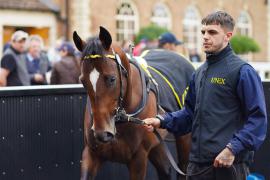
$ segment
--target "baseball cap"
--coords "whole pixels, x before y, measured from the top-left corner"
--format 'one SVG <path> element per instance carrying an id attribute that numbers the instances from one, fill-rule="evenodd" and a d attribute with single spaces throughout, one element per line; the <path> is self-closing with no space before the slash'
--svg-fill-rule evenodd
<path id="1" fill-rule="evenodd" d="M 26 40 L 28 37 L 28 33 L 25 32 L 21 30 L 19 30 L 15 32 L 12 34 L 11 40 L 13 41 L 17 41 L 15 42 L 20 41 L 24 39 Z"/>
<path id="2" fill-rule="evenodd" d="M 172 33 L 168 32 L 161 34 L 159 38 L 158 37 L 159 43 L 160 44 L 171 43 L 177 45 L 183 44 L 183 42 L 177 39 Z"/>
<path id="3" fill-rule="evenodd" d="M 59 51 L 63 50 L 68 52 L 68 54 L 74 54 L 75 50 L 75 49 L 72 43 L 70 42 L 63 42 L 59 48 L 58 49 Z"/>

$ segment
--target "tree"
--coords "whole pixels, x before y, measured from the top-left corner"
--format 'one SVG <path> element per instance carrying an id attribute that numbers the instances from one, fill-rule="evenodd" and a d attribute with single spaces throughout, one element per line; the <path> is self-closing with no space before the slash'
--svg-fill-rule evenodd
<path id="1" fill-rule="evenodd" d="M 236 35 L 232 37 L 230 42 L 231 42 L 232 49 L 233 49 L 236 54 L 245 54 L 251 52 L 253 53 L 261 51 L 259 46 L 255 40 L 247 36 L 237 35 Z"/>
<path id="2" fill-rule="evenodd" d="M 158 38 L 162 33 L 167 32 L 169 31 L 165 28 L 158 26 L 154 24 L 151 24 L 151 25 L 141 28 L 139 32 L 136 36 L 135 40 L 135 44 L 137 44 L 141 41 L 139 40 L 145 39 L 149 41 L 154 41 L 152 40 L 158 39 Z"/>

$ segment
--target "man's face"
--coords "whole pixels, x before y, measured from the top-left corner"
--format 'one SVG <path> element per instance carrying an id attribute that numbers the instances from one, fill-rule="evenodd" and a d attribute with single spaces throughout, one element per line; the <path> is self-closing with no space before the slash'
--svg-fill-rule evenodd
<path id="1" fill-rule="evenodd" d="M 29 49 L 28 51 L 31 56 L 35 58 L 39 58 L 41 50 L 41 43 L 38 41 L 34 40 L 30 42 Z"/>
<path id="2" fill-rule="evenodd" d="M 21 53 L 23 53 L 25 49 L 25 39 L 23 39 L 19 41 L 12 41 L 12 47 L 16 50 Z"/>
<path id="3" fill-rule="evenodd" d="M 202 32 L 203 42 L 203 48 L 204 52 L 209 53 L 215 53 L 220 51 L 227 46 L 228 43 L 232 35 L 232 32 L 226 30 L 219 25 L 212 24 L 214 25 L 202 25 L 201 34 Z"/>

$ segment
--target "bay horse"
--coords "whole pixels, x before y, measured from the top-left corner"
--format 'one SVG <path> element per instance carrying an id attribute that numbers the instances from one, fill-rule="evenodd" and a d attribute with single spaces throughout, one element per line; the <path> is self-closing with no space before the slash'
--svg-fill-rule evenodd
<path id="1" fill-rule="evenodd" d="M 123 109 L 128 113 L 134 113 L 140 105 L 143 94 L 143 84 L 140 78 L 140 74 L 138 70 L 134 65 L 130 63 L 124 51 L 117 45 L 113 43 L 110 33 L 104 28 L 100 27 L 99 37 L 86 42 L 82 40 L 75 30 L 73 34 L 73 40 L 78 50 L 82 52 L 81 65 L 81 74 L 80 79 L 87 92 L 88 101 L 86 107 L 84 122 L 84 134 L 85 144 L 82 155 L 81 174 L 81 180 L 95 179 L 97 173 L 103 162 L 110 161 L 122 163 L 126 164 L 129 170 L 129 175 L 131 180 L 145 180 L 148 158 L 155 167 L 160 180 L 170 180 L 170 165 L 165 153 L 163 147 L 153 133 L 147 131 L 140 125 L 128 123 L 116 123 L 119 108 Z M 150 117 L 154 117 L 158 114 L 156 97 L 154 93 L 150 91 L 147 97 L 144 108 L 135 116 L 141 119 Z M 188 152 L 189 148 L 187 147 L 188 143 L 180 137 L 182 158 L 181 160 L 183 164 L 187 163 Z"/>

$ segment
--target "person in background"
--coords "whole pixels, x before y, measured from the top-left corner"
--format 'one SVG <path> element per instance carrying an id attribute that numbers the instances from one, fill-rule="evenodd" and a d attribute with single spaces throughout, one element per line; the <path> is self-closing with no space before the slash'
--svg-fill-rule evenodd
<path id="1" fill-rule="evenodd" d="M 141 55 L 142 52 L 146 49 L 147 49 L 148 39 L 144 38 L 142 39 L 141 39 L 139 43 L 135 46 L 133 50 L 133 54 L 134 56 L 138 56 Z"/>
<path id="2" fill-rule="evenodd" d="M 30 76 L 31 81 L 31 85 L 47 85 L 46 74 L 50 69 L 51 71 L 51 65 L 45 52 L 43 50 L 42 52 L 43 46 L 43 42 L 42 38 L 38 35 L 31 35 L 26 42 L 26 48 L 27 52 L 24 55 L 25 60 L 27 67 L 28 72 Z"/>
<path id="3" fill-rule="evenodd" d="M 23 51 L 24 53 L 26 39 L 28 38 L 28 34 L 25 32 L 20 30 L 13 33 L 11 39 L 10 45 L 5 51 L 3 56 L 1 60 L 0 77 L 0 86 L 23 86 L 30 85 L 30 77 L 27 71 L 27 68 L 24 60 L 22 56 Z"/>
<path id="4" fill-rule="evenodd" d="M 177 39 L 172 33 L 168 32 L 161 34 L 159 38 L 158 39 L 158 48 L 164 49 L 172 51 L 176 51 L 176 47 L 183 44 L 183 42 Z"/>
<path id="5" fill-rule="evenodd" d="M 64 42 L 60 47 L 59 50 L 60 52 L 61 60 L 57 62 L 53 65 L 51 76 L 51 84 L 78 84 L 79 82 L 80 71 L 80 67 L 79 63 L 78 58 L 75 57 L 75 49 L 72 43 L 68 42 Z"/>
<path id="6" fill-rule="evenodd" d="M 58 39 L 57 39 L 53 45 L 54 46 L 49 47 L 48 51 L 47 52 L 48 58 L 52 65 L 56 62 L 60 61 L 61 57 L 59 53 L 59 50 L 58 50 L 63 42 L 65 41 L 63 39 L 65 38 L 60 38 Z"/>
<path id="7" fill-rule="evenodd" d="M 3 54 L 9 47 L 10 49 L 11 43 L 10 42 L 6 42 L 3 47 L 3 52 L 2 50 Z"/>
<path id="8" fill-rule="evenodd" d="M 199 67 L 193 75 L 185 101 L 184 109 L 152 118 L 144 119 L 146 129 L 152 131 L 154 127 L 164 128 L 173 133 L 184 134 L 191 132 L 191 148 L 187 170 L 187 174 L 195 174 L 208 168 L 210 169 L 198 175 L 187 177 L 187 180 L 227 180 L 232 179 L 245 180 L 249 172 L 249 165 L 253 156 L 254 151 L 258 149 L 265 139 L 267 130 L 267 119 L 265 99 L 261 79 L 253 67 L 236 55 L 234 53 L 229 42 L 233 34 L 235 22 L 231 16 L 224 11 L 217 11 L 206 16 L 201 22 L 202 26 L 201 30 L 203 45 L 203 49 L 206 54 L 206 60 L 204 64 Z"/>
<path id="9" fill-rule="evenodd" d="M 189 53 L 189 58 L 191 62 L 200 62 L 201 60 L 200 56 L 199 55 L 196 50 L 197 49 L 191 49 Z"/>
<path id="10" fill-rule="evenodd" d="M 184 43 L 176 38 L 175 35 L 169 32 L 164 32 L 166 33 L 161 34 L 158 39 L 158 48 L 167 50 L 171 51 L 176 52 L 188 59 L 189 57 L 187 49 L 184 45 Z"/>

